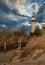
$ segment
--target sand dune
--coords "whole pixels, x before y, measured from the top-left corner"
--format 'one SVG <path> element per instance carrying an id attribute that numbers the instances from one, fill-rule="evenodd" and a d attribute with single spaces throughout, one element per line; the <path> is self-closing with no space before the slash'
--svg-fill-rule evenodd
<path id="1" fill-rule="evenodd" d="M 23 38 L 20 38 L 20 39 L 23 39 L 23 42 L 28 41 L 26 42 L 25 46 L 24 46 L 24 43 L 23 46 L 20 49 L 19 46 L 16 49 L 14 48 L 14 49 L 11 49 L 9 50 L 7 49 L 7 52 L 3 51 L 2 52 L 0 51 L 0 64 L 2 64 L 2 65 L 5 64 L 5 65 L 45 65 L 45 34 L 42 34 L 41 36 L 37 36 L 36 35 L 32 37 L 26 37 L 25 36 Z M 24 41 L 24 40 L 26 40 Z M 19 38 L 18 38 L 19 39 Z M 24 46 L 24 47 L 23 47 Z"/>

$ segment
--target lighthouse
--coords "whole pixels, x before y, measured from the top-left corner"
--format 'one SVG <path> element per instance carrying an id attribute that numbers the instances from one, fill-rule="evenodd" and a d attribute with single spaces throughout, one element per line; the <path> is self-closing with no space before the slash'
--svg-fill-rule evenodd
<path id="1" fill-rule="evenodd" d="M 34 33 L 35 31 L 35 27 L 36 29 L 35 24 L 36 20 L 35 22 L 35 16 L 32 16 L 31 23 L 31 33 Z"/>

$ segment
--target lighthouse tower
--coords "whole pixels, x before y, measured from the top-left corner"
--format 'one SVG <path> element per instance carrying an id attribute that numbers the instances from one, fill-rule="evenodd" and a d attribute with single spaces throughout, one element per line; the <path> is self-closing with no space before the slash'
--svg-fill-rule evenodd
<path id="1" fill-rule="evenodd" d="M 32 16 L 31 25 L 31 33 L 34 33 L 35 29 L 35 24 L 36 20 L 35 22 L 35 16 Z"/>

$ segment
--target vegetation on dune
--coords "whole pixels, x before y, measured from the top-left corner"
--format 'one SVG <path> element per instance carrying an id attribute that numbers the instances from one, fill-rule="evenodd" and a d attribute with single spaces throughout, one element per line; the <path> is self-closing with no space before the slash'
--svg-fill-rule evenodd
<path id="1" fill-rule="evenodd" d="M 24 30 L 23 32 L 14 31 L 6 30 L 4 30 L 0 31 L 0 46 L 1 48 L 2 46 L 3 45 L 4 45 L 5 41 L 6 43 L 6 54 L 7 58 L 6 56 L 7 60 L 7 61 L 11 62 L 14 61 L 15 63 L 16 60 L 22 62 L 28 60 L 26 61 L 30 60 L 28 61 L 33 60 L 37 60 L 35 59 L 40 58 L 40 57 L 44 52 L 45 54 L 45 36 L 44 31 L 45 33 L 44 29 L 40 30 L 42 29 L 37 29 L 37 27 L 34 33 L 30 33 L 30 35 L 29 36 L 25 34 Z M 21 47 L 19 46 L 20 44 L 21 42 Z M 1 50 L 4 50 L 4 46 L 3 47 L 3 49 Z M 0 48 L 0 50 L 2 49 Z M 19 47 L 20 47 L 20 48 L 19 49 Z M 10 51 L 9 52 L 9 50 L 10 50 Z"/>
<path id="2" fill-rule="evenodd" d="M 43 34 L 43 30 L 38 28 L 39 27 L 37 27 L 34 33 L 35 33 L 35 35 L 39 36 Z"/>
<path id="3" fill-rule="evenodd" d="M 26 40 L 26 35 L 23 33 L 15 31 L 3 30 L 4 31 L 0 31 L 0 43 L 6 43 L 4 42 L 10 43 L 14 43 L 18 41 L 18 39 L 22 39 L 20 38 L 24 39 L 25 38 Z"/>
<path id="4" fill-rule="evenodd" d="M 29 38 L 31 38 L 31 36 L 38 36 L 43 35 L 43 30 L 42 30 L 38 28 L 37 27 L 34 33 L 30 33 L 30 35 L 29 36 L 25 34 L 25 33 L 24 29 L 23 32 L 14 31 L 4 30 L 0 31 L 0 44 L 2 43 L 6 43 L 4 42 L 8 43 L 12 43 L 19 42 L 19 40 L 26 41 L 28 41 Z"/>
<path id="5" fill-rule="evenodd" d="M 43 31 L 41 29 L 37 28 L 36 29 L 34 33 L 30 33 L 30 35 L 29 36 L 25 34 L 25 31 L 21 32 L 16 31 L 4 30 L 0 31 L 0 47 L 2 44 L 3 46 L 5 42 L 8 47 L 9 44 L 10 48 L 17 46 L 15 47 L 17 48 L 20 44 L 21 42 L 21 47 L 25 47 L 29 42 L 31 44 L 29 45 L 30 47 L 33 41 L 34 44 L 32 46 L 36 43 L 37 43 L 38 42 L 39 44 L 38 39 L 35 43 L 35 40 L 38 38 L 40 40 L 39 36 L 40 38 L 43 34 Z M 45 34 L 44 33 L 44 35 L 45 35 Z M 31 40 L 32 40 L 32 41 L 31 42 Z M 36 44 L 36 45 L 37 45 L 38 44 Z M 11 46 L 10 47 L 10 45 L 11 45 Z M 38 47 L 39 47 L 39 46 L 38 45 Z"/>

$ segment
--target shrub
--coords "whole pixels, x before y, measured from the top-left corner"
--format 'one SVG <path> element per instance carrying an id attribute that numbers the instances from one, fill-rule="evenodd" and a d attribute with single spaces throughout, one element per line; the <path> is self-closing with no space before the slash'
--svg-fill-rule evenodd
<path id="1" fill-rule="evenodd" d="M 34 33 L 34 34 L 38 36 L 43 34 L 43 33 L 42 29 L 41 29 L 37 27 Z"/>

